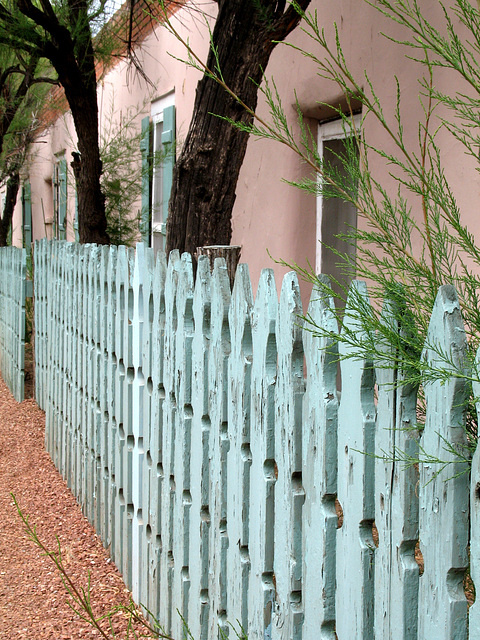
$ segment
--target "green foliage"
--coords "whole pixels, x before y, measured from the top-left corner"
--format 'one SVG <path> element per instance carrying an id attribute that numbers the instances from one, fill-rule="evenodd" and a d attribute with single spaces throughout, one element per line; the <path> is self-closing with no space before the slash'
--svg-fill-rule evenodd
<path id="1" fill-rule="evenodd" d="M 142 182 L 144 172 L 148 172 L 147 178 L 151 181 L 154 169 L 165 161 L 165 153 L 149 154 L 148 168 L 142 167 L 141 156 L 141 131 L 139 127 L 139 119 L 150 107 L 150 96 L 142 104 L 128 109 L 125 113 L 115 111 L 113 101 L 111 102 L 100 137 L 100 152 L 103 169 L 101 184 L 106 201 L 105 205 L 107 221 L 107 228 L 111 244 L 133 246 L 145 232 L 149 235 L 149 229 L 144 230 L 141 206 Z M 173 148 L 169 153 L 176 153 Z"/>
<path id="2" fill-rule="evenodd" d="M 139 208 L 142 174 L 140 148 L 140 140 L 141 134 L 138 128 L 138 117 L 143 109 L 135 108 L 129 109 L 125 115 L 119 114 L 114 111 L 113 100 L 106 118 L 106 123 L 100 134 L 100 153 L 102 161 L 103 171 L 101 183 L 106 202 L 107 231 L 110 237 L 111 244 L 132 246 L 139 238 L 141 219 Z"/>
<path id="3" fill-rule="evenodd" d="M 255 116 L 253 124 L 231 121 L 232 126 L 239 127 L 255 137 L 273 140 L 293 150 L 311 171 L 311 177 L 291 183 L 315 196 L 341 199 L 355 206 L 359 221 L 357 228 L 346 229 L 338 238 L 355 247 L 354 258 L 332 247 L 345 280 L 328 284 L 311 270 L 295 267 L 302 277 L 312 282 L 319 295 L 330 299 L 340 291 L 345 305 L 348 292 L 344 282 L 354 278 L 367 279 L 373 309 L 362 299 L 350 296 L 350 310 L 360 330 L 331 337 L 349 344 L 358 353 L 377 365 L 401 370 L 403 382 L 418 388 L 432 380 L 446 380 L 455 375 L 470 384 L 480 382 L 480 372 L 475 356 L 480 340 L 480 309 L 478 303 L 480 284 L 480 250 L 471 231 L 464 225 L 456 194 L 446 175 L 438 136 L 448 134 L 478 163 L 480 140 L 480 4 L 469 0 L 454 0 L 446 5 L 439 3 L 438 24 L 429 22 L 417 0 L 364 0 L 371 6 L 402 27 L 403 39 L 394 43 L 410 62 L 418 78 L 421 120 L 416 123 L 416 143 L 412 146 L 406 131 L 412 124 L 411 115 L 404 123 L 401 85 L 396 77 L 396 103 L 394 109 L 384 107 L 372 80 L 366 72 L 359 79 L 352 73 L 336 26 L 327 32 L 319 23 L 320 16 L 302 11 L 297 1 L 291 1 L 302 17 L 302 28 L 310 43 L 306 49 L 286 43 L 315 65 L 319 76 L 335 84 L 343 97 L 344 108 L 336 108 L 336 116 L 342 121 L 346 138 L 345 150 L 330 163 L 322 159 L 316 144 L 316 137 L 309 129 L 297 104 L 299 135 L 287 118 L 274 80 L 265 82 L 261 89 L 270 111 L 269 119 L 256 116 L 237 98 L 242 107 Z M 467 361 L 456 362 L 453 354 L 442 352 L 438 344 L 426 344 L 428 325 L 438 289 L 443 284 L 453 284 L 459 296 L 469 347 Z M 476 446 L 477 422 L 474 397 L 470 394 L 465 408 L 472 449 Z M 190 63 L 224 86 L 220 70 L 206 68 L 185 41 Z M 397 315 L 393 323 L 382 322 L 381 302 L 390 298 Z M 372 125 L 383 133 L 384 145 L 374 147 L 363 133 Z M 435 366 L 428 365 L 422 355 L 425 346 L 437 356 Z M 442 91 L 436 79 L 445 72 L 449 75 L 449 89 Z M 360 111 L 362 125 L 356 129 L 352 116 Z M 379 166 L 386 170 L 388 181 L 377 177 Z M 387 356 L 380 346 L 386 342 L 392 346 Z M 418 408 L 419 420 L 423 411 L 421 391 Z M 313 332 L 323 331 L 307 318 Z M 341 308 L 337 319 L 343 320 Z M 235 97 L 229 87 L 223 87 Z"/>

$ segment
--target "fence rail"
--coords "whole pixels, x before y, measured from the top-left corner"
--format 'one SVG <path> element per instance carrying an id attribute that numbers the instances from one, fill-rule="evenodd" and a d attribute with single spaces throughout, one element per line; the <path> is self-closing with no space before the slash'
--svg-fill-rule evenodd
<path id="1" fill-rule="evenodd" d="M 18 402 L 24 401 L 25 334 L 26 268 L 26 250 L 13 247 L 2 247 L 0 251 L 0 371 L 5 382 Z"/>
<path id="2" fill-rule="evenodd" d="M 172 637 L 183 638 L 182 615 L 194 639 L 236 636 L 227 623 L 240 624 L 250 639 L 464 640 L 480 638 L 480 622 L 477 602 L 468 611 L 462 582 L 470 548 L 470 573 L 477 580 L 480 557 L 479 541 L 480 459 L 474 455 L 471 484 L 457 461 L 443 470 L 426 463 L 404 470 L 397 459 L 385 460 L 384 451 L 418 452 L 414 389 L 391 385 L 393 372 L 356 357 L 341 361 L 342 394 L 338 402 L 336 341 L 301 329 L 298 318 L 302 311 L 296 275 L 285 276 L 279 298 L 271 270 L 263 271 L 255 300 L 246 265 L 239 266 L 232 294 L 224 264 L 218 260 L 211 275 L 207 258 L 200 258 L 195 281 L 189 256 L 173 252 L 168 263 L 139 244 L 135 253 L 124 248 L 87 246 L 41 241 L 35 247 L 36 399 L 46 411 L 46 447 L 133 590 L 134 599 L 155 614 Z M 464 393 L 462 380 L 425 383 L 427 415 L 420 445 L 445 460 L 444 440 L 462 445 L 464 418 L 457 399 Z M 428 335 L 461 363 L 467 348 L 456 293 L 448 286 L 440 288 Z M 307 313 L 331 335 L 338 330 L 331 308 L 313 296 Z M 425 565 L 422 577 L 414 555 L 418 541 Z M 361 332 L 347 306 L 344 325 Z M 367 296 L 365 286 L 356 282 L 356 295 Z M 472 540 L 468 540 L 470 492 Z M 384 322 L 394 322 L 386 310 Z"/>

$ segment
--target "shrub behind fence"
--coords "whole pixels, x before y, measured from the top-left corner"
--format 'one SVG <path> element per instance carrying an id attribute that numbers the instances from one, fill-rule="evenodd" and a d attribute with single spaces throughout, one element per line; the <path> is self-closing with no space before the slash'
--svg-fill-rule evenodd
<path id="1" fill-rule="evenodd" d="M 470 608 L 470 631 L 462 578 L 468 562 L 469 491 L 472 495 L 471 574 L 476 581 L 480 557 L 478 516 L 480 477 L 478 456 L 474 460 L 471 485 L 464 466 L 445 450 L 444 441 L 462 443 L 464 416 L 457 404 L 466 384 L 457 378 L 425 384 L 427 415 L 421 444 L 429 454 L 453 461 L 444 471 L 428 463 L 405 470 L 397 459 L 385 460 L 384 453 L 399 450 L 418 455 L 414 389 L 390 384 L 397 373 L 356 357 L 341 362 L 342 394 L 338 403 L 336 342 L 302 329 L 299 287 L 295 274 L 284 277 L 279 301 L 272 271 L 263 271 L 255 300 L 246 265 L 239 266 L 232 294 L 224 264 L 218 260 L 211 276 L 207 258 L 200 258 L 195 282 L 190 257 L 173 252 L 168 263 L 139 244 L 136 254 L 123 248 L 87 246 L 41 241 L 35 248 L 36 398 L 46 412 L 46 439 L 48 450 L 133 591 L 134 600 L 143 603 L 176 639 L 183 637 L 181 613 L 196 640 L 231 633 L 227 622 L 240 623 L 250 639 L 331 639 L 452 640 L 480 638 L 477 603 Z M 449 286 L 440 289 L 428 336 L 461 363 L 467 347 L 456 293 Z M 313 295 L 308 311 L 314 321 L 334 334 L 338 329 L 331 309 Z M 422 578 L 414 555 L 418 539 L 425 564 Z M 347 308 L 345 322 L 360 332 Z M 367 297 L 363 283 L 355 283 L 357 294 Z"/>
<path id="2" fill-rule="evenodd" d="M 25 337 L 25 312 L 26 290 L 26 250 L 13 247 L 0 248 L 0 371 L 5 382 L 18 402 L 24 401 L 24 391 Z"/>

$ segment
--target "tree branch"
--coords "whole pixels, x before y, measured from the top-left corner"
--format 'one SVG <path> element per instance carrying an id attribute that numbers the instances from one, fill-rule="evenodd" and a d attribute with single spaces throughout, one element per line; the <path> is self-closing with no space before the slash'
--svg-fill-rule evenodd
<path id="1" fill-rule="evenodd" d="M 298 10 L 295 5 L 290 5 L 280 18 L 275 21 L 274 27 L 272 35 L 272 40 L 281 41 L 293 31 L 301 20 L 301 11 L 305 11 L 310 4 L 310 0 L 298 0 L 296 4 L 298 6 Z"/>

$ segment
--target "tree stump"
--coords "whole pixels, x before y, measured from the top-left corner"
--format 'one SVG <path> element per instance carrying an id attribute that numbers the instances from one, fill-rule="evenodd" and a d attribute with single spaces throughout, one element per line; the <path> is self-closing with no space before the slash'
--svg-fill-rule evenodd
<path id="1" fill-rule="evenodd" d="M 225 258 L 228 273 L 232 290 L 236 271 L 240 258 L 241 250 L 241 246 L 235 245 L 209 245 L 211 246 L 197 247 L 196 258 L 202 255 L 205 255 L 209 257 L 211 271 L 213 271 L 214 263 L 216 258 Z"/>

